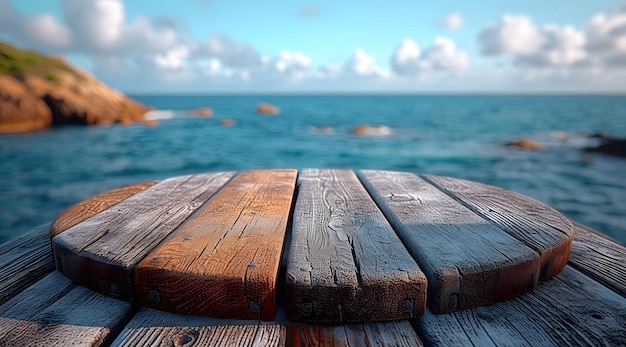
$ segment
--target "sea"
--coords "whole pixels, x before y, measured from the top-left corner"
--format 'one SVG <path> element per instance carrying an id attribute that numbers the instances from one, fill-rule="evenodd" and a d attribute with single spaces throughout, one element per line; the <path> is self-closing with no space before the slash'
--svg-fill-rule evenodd
<path id="1" fill-rule="evenodd" d="M 0 135 L 0 243 L 52 220 L 68 207 L 98 193 L 133 183 L 197 173 L 265 168 L 338 168 L 390 170 L 449 176 L 482 182 L 515 191 L 550 205 L 571 219 L 591 227 L 626 245 L 626 159 L 582 151 L 585 147 L 597 145 L 599 140 L 588 135 L 601 132 L 616 137 L 626 138 L 626 96 L 605 95 L 190 95 L 130 95 L 135 99 L 156 108 L 147 115 L 159 125 L 64 126 L 25 134 Z M 515 150 L 505 147 L 504 143 L 524 137 L 546 146 L 542 151 Z M 280 115 L 264 116 L 255 114 L 256 106 L 263 101 L 280 107 Z M 355 136 L 350 132 L 360 124 L 379 125 L 375 136 Z M 189 117 L 186 111 L 209 106 L 215 113 L 210 117 Z M 233 119 L 236 124 L 230 127 L 219 125 L 223 119 Z"/>

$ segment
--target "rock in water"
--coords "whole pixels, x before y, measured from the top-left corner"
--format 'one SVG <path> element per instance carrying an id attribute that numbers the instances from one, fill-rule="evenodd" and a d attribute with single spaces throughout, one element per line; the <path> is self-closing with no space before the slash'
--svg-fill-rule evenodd
<path id="1" fill-rule="evenodd" d="M 585 150 L 589 152 L 596 152 L 614 156 L 621 157 L 626 157 L 626 139 L 605 139 L 602 144 L 596 147 L 586 148 Z"/>
<path id="2" fill-rule="evenodd" d="M 506 147 L 518 149 L 531 150 L 543 150 L 545 147 L 541 144 L 532 140 L 528 139 L 519 139 L 521 140 L 512 141 L 505 144 Z"/>
<path id="3" fill-rule="evenodd" d="M 227 119 L 222 119 L 219 121 L 219 125 L 223 127 L 233 127 L 236 125 L 236 121 L 234 119 L 226 118 Z"/>
<path id="4" fill-rule="evenodd" d="M 381 125 L 371 126 L 366 124 L 362 124 L 357 126 L 351 130 L 350 134 L 357 136 L 387 136 L 392 134 L 393 130 L 387 126 Z"/>
<path id="5" fill-rule="evenodd" d="M 270 115 L 276 115 L 280 113 L 280 109 L 276 106 L 268 103 L 261 103 L 257 106 L 256 111 L 257 114 Z"/>
<path id="6" fill-rule="evenodd" d="M 44 56 L 35 52 L 21 50 L 0 42 L 0 132 L 9 133 L 25 132 L 42 129 L 52 125 L 75 124 L 96 124 L 144 122 L 145 106 L 108 87 L 89 74 L 73 68 L 60 58 Z"/>
<path id="7" fill-rule="evenodd" d="M 210 117 L 213 115 L 213 111 L 211 108 L 207 107 L 203 107 L 196 109 L 187 111 L 187 115 L 192 116 L 206 117 Z"/>

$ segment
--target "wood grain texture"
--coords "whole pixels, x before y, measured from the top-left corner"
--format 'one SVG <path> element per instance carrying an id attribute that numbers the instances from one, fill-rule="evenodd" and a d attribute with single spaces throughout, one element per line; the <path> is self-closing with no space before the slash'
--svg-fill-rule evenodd
<path id="1" fill-rule="evenodd" d="M 540 270 L 539 254 L 493 224 L 480 217 L 421 178 L 409 173 L 377 171 L 361 171 L 361 179 L 374 199 L 428 278 L 428 307 L 436 314 L 490 304 L 513 298 L 522 294 L 536 285 Z"/>
<path id="2" fill-rule="evenodd" d="M 235 347 L 244 346 L 285 346 L 286 334 L 286 329 L 283 325 L 265 323 L 258 321 L 237 321 L 175 314 L 155 310 L 148 308 L 141 308 L 113 343 L 114 347 L 150 346 L 157 347 L 183 346 L 187 347 L 200 346 L 231 346 Z"/>
<path id="3" fill-rule="evenodd" d="M 572 251 L 569 262 L 570 265 L 624 297 L 626 297 L 626 247 L 618 242 L 614 241 L 583 225 L 574 222 L 575 230 L 575 235 L 572 247 Z"/>
<path id="4" fill-rule="evenodd" d="M 48 232 L 50 224 L 44 224 L 25 234 L 0 245 L 0 305 L 16 295 L 51 272 L 55 269 L 49 238 Z"/>
<path id="5" fill-rule="evenodd" d="M 156 184 L 149 188 L 78 224 L 53 238 L 52 243 L 57 269 L 77 283 L 109 296 L 125 300 L 132 300 L 134 275 L 133 270 L 137 263 L 142 259 L 202 204 L 218 190 L 232 177 L 234 173 L 214 173 L 179 177 L 168 179 Z"/>
<path id="6" fill-rule="evenodd" d="M 237 176 L 189 219 L 143 261 L 138 266 L 136 272 L 137 296 L 142 305 L 172 312 L 227 318 L 273 320 L 276 312 L 276 285 L 279 267 L 297 176 L 297 170 L 261 170 L 242 172 Z"/>
<path id="7" fill-rule="evenodd" d="M 422 315 L 425 309 L 427 284 L 425 276 L 352 171 L 346 170 L 327 170 L 309 169 L 301 172 L 298 178 L 298 196 L 295 206 L 286 278 L 287 312 L 290 319 L 323 322 L 360 322 L 394 320 Z"/>
<path id="8" fill-rule="evenodd" d="M 417 320 L 418 330 L 425 344 L 435 346 L 620 346 L 626 345 L 626 299 L 572 268 L 568 266 L 558 276 L 537 286 L 533 291 L 512 300 L 487 307 L 483 307 L 442 315 L 434 315 L 429 312 Z"/>
<path id="9" fill-rule="evenodd" d="M 454 178 L 437 176 L 422 176 L 428 181 L 482 217 L 493 222 L 511 235 L 539 253 L 542 270 L 539 277 L 539 281 L 547 280 L 558 274 L 566 266 L 570 253 L 574 231 L 572 223 L 560 213 L 546 205 L 530 198 L 501 188 Z"/>
<path id="10" fill-rule="evenodd" d="M 113 336 L 118 333 L 130 318 L 131 312 L 130 304 L 103 296 L 85 288 L 73 285 L 70 281 L 58 272 L 54 272 L 25 291 L 0 307 L 0 346 L 97 346 L 111 342 Z"/>
<path id="11" fill-rule="evenodd" d="M 421 341 L 408 321 L 398 321 L 358 324 L 336 325 L 297 325 L 288 327 L 287 340 L 288 346 L 389 346 L 423 346 Z"/>
<path id="12" fill-rule="evenodd" d="M 127 198 L 148 188 L 157 183 L 158 181 L 147 182 L 130 185 L 114 189 L 94 196 L 78 203 L 65 210 L 55 219 L 50 227 L 50 236 L 53 237 L 64 231 L 89 218 L 111 207 Z"/>

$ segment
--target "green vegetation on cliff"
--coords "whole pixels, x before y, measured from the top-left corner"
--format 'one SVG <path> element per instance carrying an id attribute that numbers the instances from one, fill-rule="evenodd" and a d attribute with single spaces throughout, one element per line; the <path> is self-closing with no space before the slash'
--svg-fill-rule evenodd
<path id="1" fill-rule="evenodd" d="M 59 82 L 59 76 L 57 72 L 62 71 L 69 72 L 79 76 L 79 74 L 73 69 L 61 58 L 44 56 L 34 51 L 22 50 L 1 42 L 0 43 L 0 75 L 9 75 L 17 79 L 21 79 L 29 75 L 34 75 L 46 78 L 51 81 Z"/>

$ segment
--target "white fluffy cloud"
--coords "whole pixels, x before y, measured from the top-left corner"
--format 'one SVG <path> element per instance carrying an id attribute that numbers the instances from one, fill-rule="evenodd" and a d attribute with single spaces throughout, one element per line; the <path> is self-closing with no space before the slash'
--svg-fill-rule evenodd
<path id="1" fill-rule="evenodd" d="M 38 43 L 36 44 L 46 45 L 56 49 L 67 49 L 73 44 L 73 36 L 71 31 L 64 25 L 60 23 L 50 14 L 43 14 L 28 18 L 23 23 L 23 27 L 21 28 L 23 35 L 31 41 Z"/>
<path id="2" fill-rule="evenodd" d="M 380 67 L 376 63 L 375 58 L 364 51 L 364 50 L 360 48 L 355 50 L 344 66 L 344 71 L 348 76 L 364 78 L 386 78 L 390 76 L 389 72 Z"/>
<path id="3" fill-rule="evenodd" d="M 11 6 L 8 0 L 0 0 L 0 32 L 5 32 L 12 36 L 28 42 L 32 42 L 41 46 L 56 49 L 65 49 L 70 47 L 73 42 L 73 36 L 70 30 L 66 26 L 59 22 L 50 14 L 42 14 L 29 17 L 25 17 Z"/>
<path id="4" fill-rule="evenodd" d="M 287 77 L 293 79 L 303 79 L 310 68 L 312 62 L 311 58 L 302 53 L 298 52 L 283 51 L 279 56 L 266 62 L 267 67 L 273 74 Z"/>
<path id="5" fill-rule="evenodd" d="M 443 24 L 447 30 L 454 31 L 462 29 L 465 23 L 464 19 L 461 14 L 457 13 L 448 13 L 444 18 Z"/>
<path id="6" fill-rule="evenodd" d="M 410 39 L 405 39 L 396 49 L 391 58 L 391 66 L 393 71 L 399 75 L 416 75 L 430 71 L 456 71 L 466 69 L 469 65 L 469 58 L 467 53 L 458 50 L 453 41 L 442 37 L 437 37 L 431 46 L 421 51 L 417 43 Z"/>
<path id="7" fill-rule="evenodd" d="M 499 23 L 490 25 L 481 32 L 478 39 L 483 54 L 490 56 L 504 55 L 513 57 L 517 65 L 536 68 L 565 68 L 585 64 L 588 57 L 587 44 L 587 39 L 584 33 L 569 25 L 561 26 L 550 24 L 539 26 L 534 23 L 530 17 L 521 15 L 511 15 L 507 14 L 502 17 Z"/>
<path id="8" fill-rule="evenodd" d="M 585 34 L 587 38 L 587 48 L 592 55 L 595 62 L 599 61 L 610 66 L 626 66 L 626 5 L 620 9 L 608 15 L 604 14 L 598 14 L 592 17 L 585 28 Z"/>
<path id="9" fill-rule="evenodd" d="M 173 70 L 177 70 L 185 67 L 188 58 L 190 54 L 190 49 L 186 46 L 178 46 L 163 54 L 157 54 L 154 58 L 156 64 L 160 67 L 164 69 Z"/>
<path id="10" fill-rule="evenodd" d="M 250 69 L 259 68 L 262 64 L 262 60 L 260 55 L 253 47 L 233 40 L 227 37 L 219 35 L 214 35 L 209 38 L 204 46 L 200 48 L 199 54 L 208 56 L 208 57 L 217 59 L 224 65 L 229 67 Z"/>
<path id="11" fill-rule="evenodd" d="M 488 55 L 510 54 L 513 55 L 527 55 L 537 53 L 543 42 L 543 38 L 541 33 L 530 17 L 521 15 L 513 15 L 505 14 L 501 19 L 499 23 L 490 25 L 479 34 L 479 41 L 483 54 Z"/>
<path id="12" fill-rule="evenodd" d="M 136 17 L 130 24 L 125 24 L 125 8 L 121 0 L 62 0 L 62 8 L 65 21 L 75 38 L 74 50 L 102 54 L 139 53 L 164 53 L 176 46 L 179 40 L 174 29 L 166 26 L 159 27 L 143 16 Z"/>
<path id="13" fill-rule="evenodd" d="M 76 43 L 90 50 L 94 50 L 100 52 L 105 52 L 113 50 L 118 44 L 122 36 L 125 15 L 123 2 L 117 0 L 62 0 L 62 8 L 65 21 L 75 35 Z"/>

